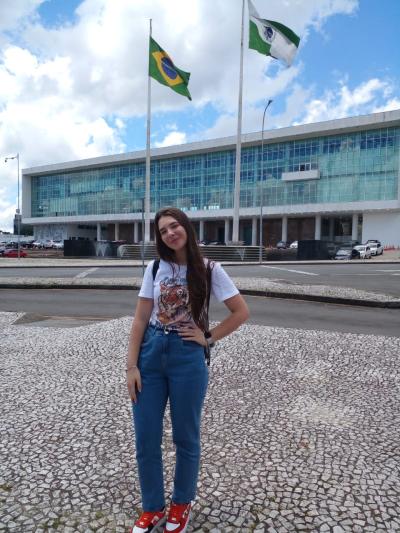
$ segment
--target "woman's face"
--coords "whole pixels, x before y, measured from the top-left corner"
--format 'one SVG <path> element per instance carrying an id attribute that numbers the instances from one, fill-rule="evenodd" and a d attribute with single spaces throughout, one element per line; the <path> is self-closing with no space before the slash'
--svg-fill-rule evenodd
<path id="1" fill-rule="evenodd" d="M 187 235 L 186 231 L 182 225 L 174 218 L 170 216 L 162 216 L 158 222 L 158 226 L 162 240 L 169 248 L 175 252 L 182 250 L 186 246 L 187 240 Z"/>

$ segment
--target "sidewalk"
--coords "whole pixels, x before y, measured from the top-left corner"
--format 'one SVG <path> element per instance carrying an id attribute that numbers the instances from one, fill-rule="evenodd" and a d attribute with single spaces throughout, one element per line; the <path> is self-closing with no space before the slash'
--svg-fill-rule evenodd
<path id="1" fill-rule="evenodd" d="M 26 258 L 14 259 L 0 257 L 0 268 L 12 268 L 47 267 L 51 266 L 56 267 L 75 266 L 80 267 L 85 266 L 89 267 L 98 266 L 96 267 L 105 266 L 109 267 L 116 266 L 121 267 L 138 266 L 142 266 L 142 261 L 138 260 L 92 257 L 94 258 Z M 368 265 L 372 261 L 387 264 L 395 264 L 400 263 L 400 250 L 390 250 L 381 255 L 365 261 Z M 271 265 L 296 265 L 323 264 L 332 265 L 332 260 L 317 260 L 313 261 L 264 261 L 264 264 Z M 222 262 L 223 265 L 253 265 L 259 263 L 233 262 Z M 346 264 L 346 262 L 335 261 L 334 264 Z"/>
<path id="2" fill-rule="evenodd" d="M 218 343 L 213 351 L 202 429 L 202 463 L 197 496 L 188 533 L 379 533 L 400 531 L 399 474 L 396 448 L 400 439 L 398 419 L 400 408 L 398 396 L 400 339 L 373 335 L 360 335 L 247 325 Z M 126 391 L 124 368 L 131 317 L 79 327 L 70 330 L 19 325 L 20 313 L 0 313 L 2 340 L 0 344 L 0 400 L 2 411 L 0 426 L 0 530 L 9 533 L 127 533 L 141 505 L 131 423 L 131 407 Z M 172 488 L 174 452 L 170 419 L 166 413 L 164 448 L 166 495 L 169 501 Z"/>

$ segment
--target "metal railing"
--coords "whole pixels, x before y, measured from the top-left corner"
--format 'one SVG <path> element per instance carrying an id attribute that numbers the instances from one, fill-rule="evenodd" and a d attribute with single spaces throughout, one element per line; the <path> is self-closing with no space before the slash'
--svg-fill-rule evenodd
<path id="1" fill-rule="evenodd" d="M 244 262 L 259 262 L 259 246 L 218 245 L 205 245 L 200 247 L 202 252 L 205 257 L 217 261 Z M 121 245 L 118 249 L 118 257 L 125 259 L 132 259 L 141 260 L 143 257 L 142 244 L 130 245 L 126 245 Z M 144 244 L 144 260 L 151 260 L 157 257 L 156 245 L 152 243 Z M 263 260 L 267 260 L 267 251 L 263 250 Z"/>

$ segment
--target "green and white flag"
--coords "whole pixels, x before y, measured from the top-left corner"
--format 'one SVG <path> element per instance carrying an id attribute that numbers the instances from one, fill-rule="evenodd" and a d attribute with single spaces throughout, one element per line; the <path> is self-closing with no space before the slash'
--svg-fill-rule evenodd
<path id="1" fill-rule="evenodd" d="M 258 13 L 250 0 L 248 0 L 249 18 L 249 48 L 253 49 L 264 55 L 269 55 L 274 58 L 282 60 L 290 67 L 299 45 L 300 39 L 291 29 L 280 23 L 260 18 Z"/>

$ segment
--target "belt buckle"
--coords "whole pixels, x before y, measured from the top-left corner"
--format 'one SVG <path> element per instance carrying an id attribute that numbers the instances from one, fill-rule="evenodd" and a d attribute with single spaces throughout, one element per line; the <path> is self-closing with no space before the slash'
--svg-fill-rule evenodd
<path id="1" fill-rule="evenodd" d="M 164 326 L 163 330 L 164 328 L 164 334 L 167 335 L 170 333 L 169 329 L 166 327 L 168 326 Z"/>

